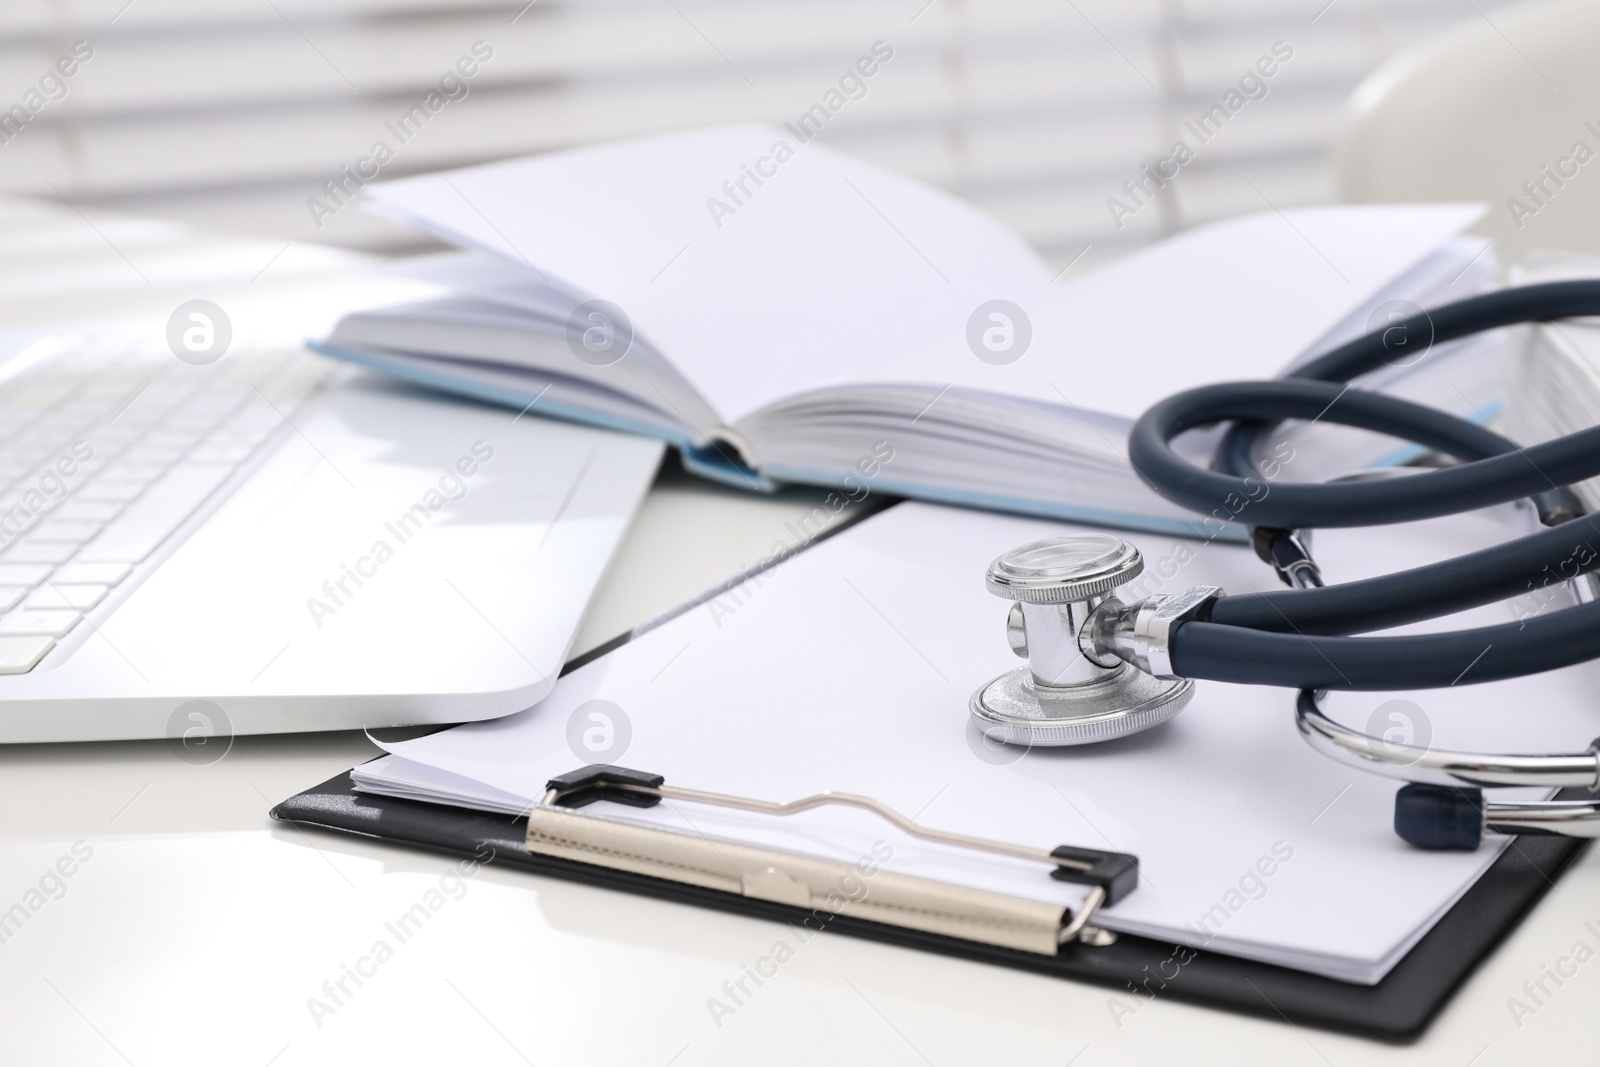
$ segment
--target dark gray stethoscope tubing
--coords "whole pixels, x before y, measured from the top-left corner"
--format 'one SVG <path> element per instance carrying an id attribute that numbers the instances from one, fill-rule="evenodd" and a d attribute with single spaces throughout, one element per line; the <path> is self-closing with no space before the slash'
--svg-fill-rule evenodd
<path id="1" fill-rule="evenodd" d="M 1543 516 L 1580 511 L 1565 485 L 1600 473 L 1600 426 L 1525 450 L 1481 427 L 1443 412 L 1315 378 L 1359 375 L 1393 356 L 1380 330 L 1348 344 L 1304 367 L 1295 379 L 1210 386 L 1170 397 L 1141 416 L 1130 438 L 1130 459 L 1139 475 L 1164 496 L 1208 514 L 1218 509 L 1258 527 L 1373 526 L 1449 514 L 1533 496 Z M 1600 567 L 1596 551 L 1574 558 L 1596 526 L 1582 518 L 1517 541 L 1424 568 L 1341 586 L 1221 598 L 1207 621 L 1190 622 L 1172 634 L 1173 670 L 1188 677 L 1302 688 L 1353 689 L 1429 688 L 1515 677 L 1600 656 L 1600 603 L 1496 627 L 1408 637 L 1356 638 L 1343 635 L 1434 617 L 1520 593 L 1552 563 L 1575 574 Z M 1470 460 L 1460 466 L 1388 481 L 1336 485 L 1268 484 L 1258 477 L 1200 470 L 1179 458 L 1167 443 L 1185 429 L 1225 420 L 1241 420 L 1225 439 L 1218 465 L 1249 471 L 1250 450 L 1262 432 L 1288 418 L 1318 418 L 1398 436 Z M 1435 342 L 1521 321 L 1600 313 L 1600 281 L 1525 287 L 1463 301 L 1404 321 L 1400 329 L 1432 329 Z"/>
<path id="2" fill-rule="evenodd" d="M 1507 679 L 1567 666 L 1600 656 L 1600 600 L 1501 625 L 1423 635 L 1358 637 L 1269 632 L 1241 626 L 1195 621 L 1180 626 L 1172 633 L 1170 654 L 1173 671 L 1180 677 L 1292 688 L 1371 691 L 1439 688 Z"/>
<path id="3" fill-rule="evenodd" d="M 1391 333 L 1407 339 L 1426 336 L 1423 357 L 1431 346 L 1489 330 L 1520 323 L 1600 314 L 1600 284 L 1593 280 L 1576 280 L 1519 287 L 1476 296 L 1418 314 L 1355 339 L 1315 359 L 1293 372 L 1292 378 L 1342 383 L 1391 363 L 1396 355 Z M 1253 472 L 1251 457 L 1259 435 L 1269 431 L 1274 422 L 1237 422 L 1229 431 L 1217 453 L 1218 469 L 1242 476 Z"/>
<path id="4" fill-rule="evenodd" d="M 1200 469 L 1176 454 L 1167 443 L 1185 430 L 1233 419 L 1315 419 L 1384 433 L 1436 448 L 1464 438 L 1465 420 L 1405 400 L 1324 382 L 1288 378 L 1280 381 L 1223 383 L 1190 390 L 1160 402 L 1139 418 L 1129 438 L 1129 458 L 1137 474 L 1167 499 L 1207 515 L 1222 509 L 1251 525 L 1289 529 L 1354 527 L 1400 523 L 1444 516 L 1509 502 L 1600 475 L 1600 426 L 1535 445 L 1404 478 L 1339 484 L 1285 483 Z"/>
<path id="5" fill-rule="evenodd" d="M 1343 382 L 1388 363 L 1395 359 L 1395 349 L 1386 336 L 1397 330 L 1407 337 L 1429 334 L 1434 345 L 1500 327 L 1526 322 L 1600 315 L 1600 283 L 1593 280 L 1573 280 L 1516 287 L 1476 296 L 1423 312 L 1379 330 L 1375 330 L 1326 353 L 1295 371 L 1294 377 Z"/>
<path id="6" fill-rule="evenodd" d="M 1600 521 L 1589 515 L 1574 520 L 1503 544 L 1441 562 L 1391 574 L 1306 590 L 1286 589 L 1226 596 L 1217 601 L 1210 616 L 1210 622 L 1265 631 L 1346 636 L 1419 622 L 1527 594 L 1552 597 L 1568 579 L 1600 567 Z"/>

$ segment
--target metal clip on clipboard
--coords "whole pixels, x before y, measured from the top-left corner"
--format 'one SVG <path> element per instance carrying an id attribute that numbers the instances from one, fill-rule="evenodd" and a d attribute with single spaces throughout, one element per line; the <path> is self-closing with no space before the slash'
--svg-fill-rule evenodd
<path id="1" fill-rule="evenodd" d="M 664 777 L 603 764 L 593 765 L 551 779 L 540 802 L 529 811 L 526 847 L 530 852 L 831 914 L 849 913 L 852 917 L 1051 956 L 1077 940 L 1107 945 L 1115 936 L 1088 925 L 1098 908 L 1115 904 L 1137 887 L 1138 859 L 1133 855 L 1067 846 L 1046 850 L 924 828 L 869 797 L 827 792 L 784 804 L 664 785 Z M 850 864 L 581 812 L 577 809 L 600 799 L 649 808 L 665 798 L 783 816 L 830 804 L 860 808 L 874 812 L 907 833 L 926 840 L 1036 861 L 1049 866 L 1051 878 L 1092 887 L 1076 914 L 1058 905 L 884 871 L 874 874 L 868 895 L 849 899 L 838 893 L 842 880 L 859 872 Z"/>

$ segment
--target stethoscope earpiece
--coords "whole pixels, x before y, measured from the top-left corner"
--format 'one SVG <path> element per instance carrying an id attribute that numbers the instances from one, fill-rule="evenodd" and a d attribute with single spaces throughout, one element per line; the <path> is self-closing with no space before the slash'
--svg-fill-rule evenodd
<path id="1" fill-rule="evenodd" d="M 1303 689 L 1296 700 L 1296 726 L 1309 746 L 1334 760 L 1368 772 L 1407 781 L 1395 798 L 1394 829 L 1398 836 L 1416 846 L 1429 849 L 1477 849 L 1485 833 L 1553 833 L 1581 837 L 1600 837 L 1600 800 L 1493 802 L 1484 800 L 1484 789 L 1498 787 L 1578 788 L 1600 792 L 1600 739 L 1583 752 L 1567 755 L 1500 755 L 1471 753 L 1400 744 L 1336 723 L 1322 710 L 1323 693 Z"/>

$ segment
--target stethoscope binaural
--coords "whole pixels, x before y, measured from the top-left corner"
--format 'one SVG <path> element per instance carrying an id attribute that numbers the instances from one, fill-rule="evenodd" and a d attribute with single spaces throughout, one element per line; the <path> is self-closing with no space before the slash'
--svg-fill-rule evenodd
<path id="1" fill-rule="evenodd" d="M 989 591 L 1014 601 L 1006 628 L 1011 647 L 1029 663 L 990 682 L 973 696 L 970 709 L 981 730 L 998 741 L 1029 745 L 1083 744 L 1136 733 L 1172 718 L 1191 698 L 1195 679 L 1295 688 L 1297 727 L 1311 747 L 1365 770 L 1407 780 L 1396 799 L 1395 830 L 1410 843 L 1429 848 L 1476 848 L 1486 831 L 1600 837 L 1600 799 L 1486 804 L 1481 790 L 1501 786 L 1581 787 L 1600 793 L 1600 741 L 1574 756 L 1485 755 L 1401 745 L 1342 726 L 1321 711 L 1325 691 L 1429 689 L 1518 677 L 1600 657 L 1600 528 L 1568 486 L 1600 474 L 1600 426 L 1525 448 L 1464 418 L 1346 384 L 1395 358 L 1395 337 L 1431 337 L 1434 344 L 1521 322 L 1600 315 L 1600 281 L 1571 281 L 1512 288 L 1423 312 L 1347 343 L 1281 380 L 1210 385 L 1180 393 L 1155 405 L 1136 422 L 1128 442 L 1131 466 L 1157 493 L 1194 511 L 1249 524 L 1254 549 L 1289 589 L 1232 596 L 1207 586 L 1124 604 L 1114 593 L 1143 570 L 1138 549 L 1109 533 L 1050 539 L 1019 547 L 995 560 L 986 576 Z M 1546 529 L 1508 543 L 1412 570 L 1327 587 L 1308 548 L 1308 529 L 1393 524 L 1463 512 L 1528 498 Z M 1266 435 L 1286 420 L 1316 419 L 1412 441 L 1458 462 L 1393 478 L 1370 477 L 1319 484 L 1264 481 L 1252 460 Z M 1511 598 L 1550 581 L 1550 567 L 1569 573 L 1569 582 L 1577 605 L 1503 625 L 1423 635 L 1358 636 Z M 1214 424 L 1228 424 L 1209 471 L 1184 460 L 1169 444 L 1179 433 Z"/>

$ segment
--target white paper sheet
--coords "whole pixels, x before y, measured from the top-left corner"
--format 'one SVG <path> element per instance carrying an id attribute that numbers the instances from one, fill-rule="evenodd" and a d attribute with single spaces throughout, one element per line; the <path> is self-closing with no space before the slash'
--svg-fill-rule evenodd
<path id="1" fill-rule="evenodd" d="M 1069 843 L 1139 854 L 1141 888 L 1096 920 L 1103 925 L 1360 982 L 1375 982 L 1494 859 L 1496 846 L 1470 853 L 1426 853 L 1403 844 L 1390 829 L 1395 782 L 1346 768 L 1312 752 L 1295 733 L 1290 691 L 1202 682 L 1191 706 L 1167 726 L 1117 742 L 1068 749 L 995 750 L 968 723 L 967 701 L 976 687 L 1017 664 L 1003 638 L 1007 603 L 985 593 L 981 577 L 990 559 L 1016 544 L 1072 527 L 908 502 L 809 549 L 748 585 L 695 608 L 561 679 L 551 696 L 529 712 L 386 747 L 408 761 L 383 760 L 367 768 L 390 779 L 434 786 L 459 793 L 481 782 L 485 807 L 531 801 L 551 776 L 590 762 L 610 762 L 662 774 L 673 784 L 782 801 L 831 788 L 869 794 L 933 827 L 1048 847 Z M 1600 668 L 1590 664 L 1527 679 L 1411 694 L 1335 694 L 1328 708 L 1337 719 L 1381 733 L 1406 728 L 1442 747 L 1527 752 L 1579 750 L 1600 730 L 1592 697 Z M 916 841 L 862 812 L 821 809 L 788 820 L 668 803 L 648 811 L 605 804 L 592 810 L 852 861 L 883 839 L 895 850 L 886 868 L 1071 905 L 1082 890 L 1052 880 L 1035 866 Z M 1318 532 L 1317 550 L 1331 581 L 1349 580 L 1469 551 L 1512 536 L 1501 511 L 1376 530 Z M 1139 594 L 1217 583 L 1234 592 L 1273 588 L 1277 580 L 1247 549 L 1134 535 L 1147 560 Z M 611 702 L 612 738 L 631 735 L 624 751 L 585 748 L 595 700 Z M 1445 627 L 1509 621 L 1509 608 L 1498 604 L 1452 618 Z"/>

